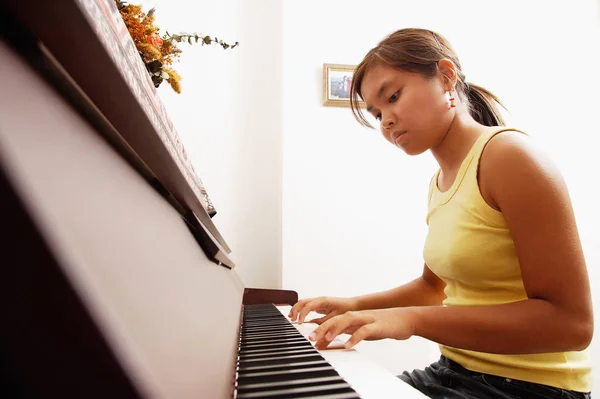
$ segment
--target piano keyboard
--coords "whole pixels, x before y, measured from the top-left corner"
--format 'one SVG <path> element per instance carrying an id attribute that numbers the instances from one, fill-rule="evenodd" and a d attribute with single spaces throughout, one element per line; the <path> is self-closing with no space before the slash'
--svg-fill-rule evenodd
<path id="1" fill-rule="evenodd" d="M 235 398 L 241 399 L 260 398 L 284 399 L 293 398 L 353 399 L 359 397 L 355 391 L 319 353 L 313 346 L 289 321 L 274 305 L 250 305 L 244 306 L 242 319 L 237 369 Z"/>

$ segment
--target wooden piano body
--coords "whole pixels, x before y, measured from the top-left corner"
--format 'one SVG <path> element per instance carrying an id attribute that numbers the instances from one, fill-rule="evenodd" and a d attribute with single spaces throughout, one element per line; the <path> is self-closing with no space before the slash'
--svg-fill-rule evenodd
<path id="1" fill-rule="evenodd" d="M 85 3 L 102 4 L 91 0 L 51 2 L 20 0 L 0 4 L 0 197 L 2 201 L 2 249 L 0 355 L 2 397 L 153 398 L 233 398 L 238 354 L 242 303 L 295 303 L 295 292 L 246 289 L 237 276 L 227 245 L 170 154 L 155 133 L 151 122 L 97 35 L 85 11 Z M 401 383 L 386 376 L 388 386 L 403 388 Z"/>

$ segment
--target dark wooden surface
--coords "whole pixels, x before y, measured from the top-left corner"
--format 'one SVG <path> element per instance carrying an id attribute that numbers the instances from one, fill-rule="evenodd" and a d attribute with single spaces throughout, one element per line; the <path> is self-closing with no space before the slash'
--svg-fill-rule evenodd
<path id="1" fill-rule="evenodd" d="M 247 288 L 244 290 L 243 305 L 264 304 L 272 303 L 278 305 L 294 305 L 298 300 L 298 295 L 295 291 L 289 290 L 268 289 L 252 288 Z"/>

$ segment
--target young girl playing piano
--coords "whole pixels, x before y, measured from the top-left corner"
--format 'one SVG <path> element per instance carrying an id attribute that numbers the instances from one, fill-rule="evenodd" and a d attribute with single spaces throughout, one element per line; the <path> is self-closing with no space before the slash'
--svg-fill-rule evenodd
<path id="1" fill-rule="evenodd" d="M 459 61 L 449 42 L 437 33 L 422 29 L 403 29 L 390 35 L 369 52 L 355 70 L 351 92 L 352 109 L 359 123 L 370 126 L 358 105 L 359 98 L 365 101 L 368 112 L 378 120 L 383 138 L 412 156 L 430 150 L 440 165 L 430 184 L 427 220 L 429 229 L 424 248 L 425 263 L 422 276 L 409 283 L 387 291 L 353 298 L 324 297 L 300 300 L 291 310 L 290 319 L 302 322 L 311 310 L 325 315 L 315 321 L 320 325 L 310 337 L 319 348 L 324 348 L 340 333 L 352 334 L 346 346 L 351 347 L 360 341 L 388 338 L 404 340 L 416 335 L 439 343 L 442 357 L 424 370 L 403 373 L 400 378 L 432 398 L 590 398 L 591 368 L 586 350 L 593 335 L 593 317 L 588 275 L 569 196 L 560 173 L 552 162 L 520 131 L 504 127 L 504 121 L 496 107 L 500 102 L 493 94 L 481 87 L 466 81 Z"/>

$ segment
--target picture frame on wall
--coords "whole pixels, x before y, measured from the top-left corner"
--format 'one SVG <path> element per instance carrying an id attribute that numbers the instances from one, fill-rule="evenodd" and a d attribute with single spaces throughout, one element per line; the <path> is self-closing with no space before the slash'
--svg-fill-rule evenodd
<path id="1" fill-rule="evenodd" d="M 338 64 L 327 64 L 323 64 L 323 105 L 327 106 L 350 107 L 350 89 L 353 75 L 356 65 Z M 364 107 L 364 103 L 361 100 L 360 104 Z"/>

